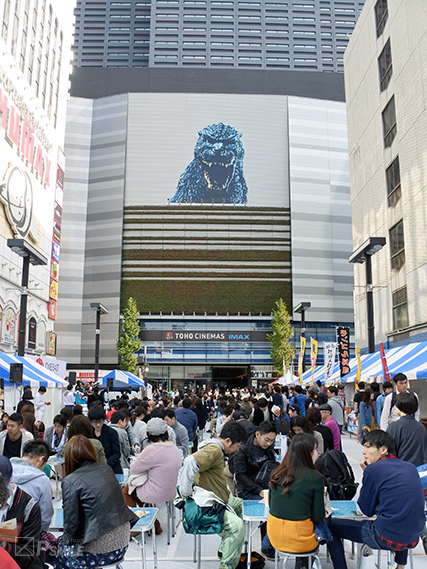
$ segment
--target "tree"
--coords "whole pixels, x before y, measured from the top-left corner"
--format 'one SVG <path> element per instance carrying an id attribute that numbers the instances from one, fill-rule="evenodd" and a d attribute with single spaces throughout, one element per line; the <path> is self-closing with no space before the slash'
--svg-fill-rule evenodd
<path id="1" fill-rule="evenodd" d="M 267 335 L 267 339 L 271 344 L 270 356 L 276 369 L 280 375 L 284 375 L 289 368 L 294 354 L 294 349 L 290 346 L 290 341 L 294 333 L 294 329 L 290 323 L 290 317 L 285 303 L 281 297 L 276 303 L 276 308 L 273 312 L 273 316 L 271 321 L 272 333 Z M 285 363 L 285 369 L 283 369 L 283 363 Z"/>
<path id="2" fill-rule="evenodd" d="M 139 313 L 135 299 L 130 296 L 123 311 L 124 320 L 122 321 L 120 334 L 117 344 L 117 349 L 119 356 L 119 361 L 120 369 L 137 375 L 138 365 L 138 359 L 136 353 L 140 351 L 142 347 L 142 342 L 139 337 L 140 328 L 139 325 Z"/>

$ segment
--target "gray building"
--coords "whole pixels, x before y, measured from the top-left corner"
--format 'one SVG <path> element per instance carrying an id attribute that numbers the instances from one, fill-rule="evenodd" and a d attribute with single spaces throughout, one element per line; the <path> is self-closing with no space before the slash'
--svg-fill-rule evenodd
<path id="1" fill-rule="evenodd" d="M 360 0 L 288 0 L 284 1 L 218 0 L 93 0 L 77 2 L 74 55 L 74 67 L 189 67 L 309 70 L 332 72 L 343 71 L 343 54 L 364 2 Z"/>
<path id="2" fill-rule="evenodd" d="M 397 0 L 367 0 L 345 55 L 345 71 L 350 159 L 350 172 L 353 224 L 353 244 L 355 250 L 370 237 L 386 237 L 386 246 L 373 257 L 373 289 L 375 324 L 375 343 L 382 342 L 389 347 L 427 340 L 427 309 L 426 298 L 427 252 L 425 247 L 427 178 L 425 173 L 426 131 L 423 124 L 427 119 L 425 105 L 426 77 L 422 63 L 427 43 L 426 19 L 427 5 L 423 0 L 404 2 Z M 356 342 L 362 349 L 367 346 L 365 283 L 364 266 L 355 265 Z"/>
<path id="3" fill-rule="evenodd" d="M 74 70 L 66 139 L 67 175 L 64 205 L 58 319 L 58 354 L 78 370 L 93 363 L 95 314 L 90 309 L 90 302 L 101 302 L 110 310 L 101 322 L 101 362 L 105 367 L 117 364 L 115 347 L 122 305 L 130 295 L 137 299 L 141 317 L 142 336 L 150 365 L 149 379 L 170 380 L 175 384 L 249 381 L 251 377 L 266 377 L 273 372 L 266 338 L 275 301 L 284 297 L 290 309 L 302 300 L 313 303 L 307 318 L 307 334 L 321 342 L 334 340 L 336 324 L 353 325 L 353 276 L 347 259 L 352 247 L 343 75 L 306 72 L 251 70 L 115 70 L 117 81 L 111 82 L 111 69 L 80 69 Z M 243 173 L 248 191 L 245 200 L 229 202 L 199 199 L 174 201 L 173 197 L 194 156 L 194 149 L 207 129 L 222 122 L 240 140 L 244 150 Z"/>

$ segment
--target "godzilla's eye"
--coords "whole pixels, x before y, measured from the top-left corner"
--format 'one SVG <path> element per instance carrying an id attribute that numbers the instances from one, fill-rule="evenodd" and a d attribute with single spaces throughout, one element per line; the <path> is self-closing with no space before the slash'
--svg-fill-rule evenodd
<path id="1" fill-rule="evenodd" d="M 208 136 L 205 136 L 204 141 L 210 144 L 215 144 L 215 140 Z"/>

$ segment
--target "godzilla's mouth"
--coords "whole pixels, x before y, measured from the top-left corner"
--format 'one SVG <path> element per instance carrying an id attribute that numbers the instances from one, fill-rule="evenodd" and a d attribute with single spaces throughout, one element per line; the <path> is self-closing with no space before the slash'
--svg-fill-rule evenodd
<path id="1" fill-rule="evenodd" d="M 207 162 L 202 159 L 202 167 L 203 175 L 207 183 L 209 189 L 216 190 L 226 190 L 234 174 L 234 159 L 231 163 L 213 162 Z"/>

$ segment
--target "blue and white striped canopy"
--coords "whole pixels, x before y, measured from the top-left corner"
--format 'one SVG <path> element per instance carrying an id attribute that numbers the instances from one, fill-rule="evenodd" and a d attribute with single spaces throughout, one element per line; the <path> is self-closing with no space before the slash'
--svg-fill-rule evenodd
<path id="1" fill-rule="evenodd" d="M 403 373 L 407 376 L 409 380 L 422 379 L 427 379 L 427 342 L 420 342 L 385 350 L 386 359 L 391 378 L 398 373 Z M 362 366 L 361 380 L 365 381 L 369 378 L 376 376 L 381 377 L 381 381 L 385 381 L 380 352 L 374 352 L 376 353 L 361 355 L 361 368 Z M 357 358 L 350 359 L 350 373 L 340 379 L 339 363 L 335 362 L 332 375 L 329 380 L 334 383 L 339 381 L 344 382 L 355 382 L 357 371 Z M 323 383 L 325 371 L 323 365 L 315 369 L 314 378 L 314 382 L 320 379 Z M 305 385 L 311 383 L 311 370 L 308 370 L 303 376 L 303 381 Z"/>
<path id="2" fill-rule="evenodd" d="M 106 375 L 102 378 L 102 383 L 106 383 L 107 379 L 111 378 L 115 381 L 119 381 L 131 385 L 136 385 L 141 387 L 145 387 L 145 383 L 144 380 L 127 371 L 119 370 L 115 369 Z"/>
<path id="3" fill-rule="evenodd" d="M 23 363 L 23 384 L 33 388 L 42 386 L 49 387 L 62 387 L 68 383 L 49 370 L 39 364 L 34 360 L 26 358 L 22 356 L 17 356 L 10 354 L 0 353 L 0 377 L 4 378 L 6 387 L 12 385 L 9 381 L 10 375 L 10 363 Z"/>

